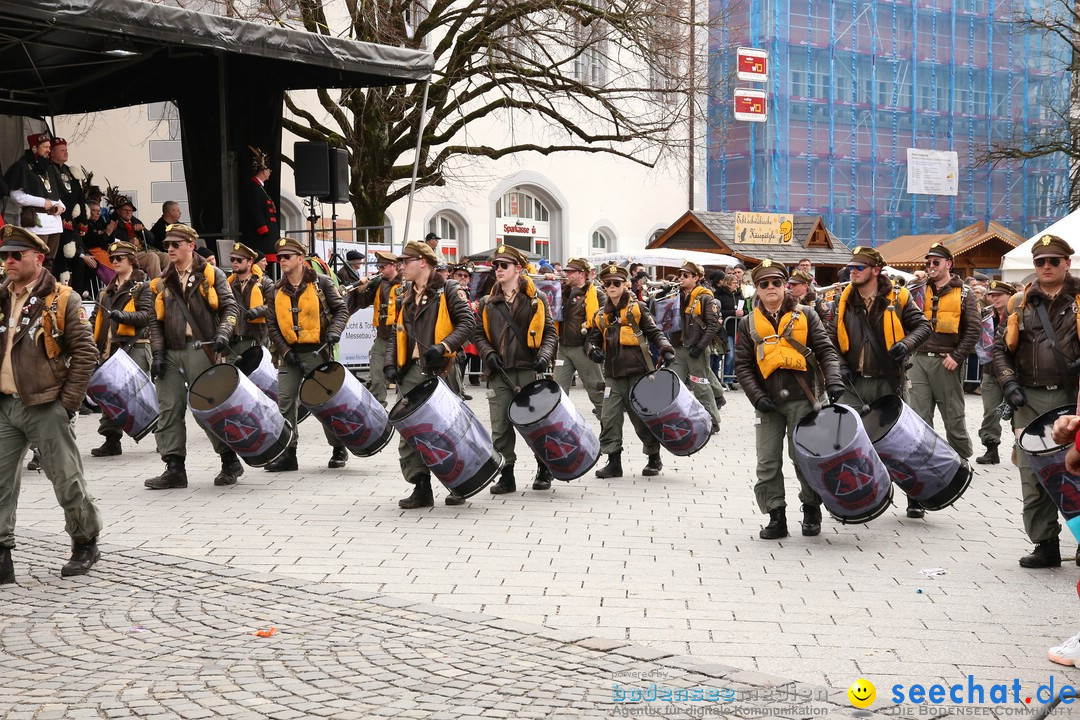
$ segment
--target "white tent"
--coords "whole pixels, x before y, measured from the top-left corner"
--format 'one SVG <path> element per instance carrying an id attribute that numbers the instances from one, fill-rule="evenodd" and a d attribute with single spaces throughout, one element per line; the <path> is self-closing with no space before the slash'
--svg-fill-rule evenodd
<path id="1" fill-rule="evenodd" d="M 1068 215 L 1037 234 L 1004 255 L 1001 263 L 1002 279 L 1011 283 L 1020 282 L 1034 271 L 1031 252 L 1032 247 L 1043 234 L 1052 234 L 1063 238 L 1075 248 L 1080 248 L 1080 209 Z M 1072 273 L 1080 276 L 1080 266 L 1074 253 L 1073 260 Z"/>
<path id="2" fill-rule="evenodd" d="M 678 267 L 688 261 L 696 263 L 704 267 L 732 267 L 739 262 L 736 258 L 726 255 L 677 249 L 657 248 L 619 252 L 603 253 L 589 256 L 588 261 L 597 266 L 612 262 L 622 264 L 637 262 L 651 266 Z"/>

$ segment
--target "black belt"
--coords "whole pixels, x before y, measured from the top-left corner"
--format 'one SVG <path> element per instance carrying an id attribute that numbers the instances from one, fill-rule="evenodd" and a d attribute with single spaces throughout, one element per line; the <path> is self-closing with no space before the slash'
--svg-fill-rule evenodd
<path id="1" fill-rule="evenodd" d="M 19 395 L 17 394 L 0 393 L 0 399 L 6 398 L 10 398 L 15 400 L 19 400 Z"/>
<path id="2" fill-rule="evenodd" d="M 1025 389 L 1031 389 L 1052 391 L 1064 388 L 1060 385 L 1047 385 L 1045 386 L 1024 386 Z"/>
<path id="3" fill-rule="evenodd" d="M 300 343 L 293 345 L 291 349 L 301 353 L 308 353 L 315 352 L 324 346 L 321 344 L 311 343 Z"/>
<path id="4" fill-rule="evenodd" d="M 916 351 L 916 355 L 925 355 L 929 357 L 939 357 L 943 358 L 950 357 L 951 353 L 936 352 L 924 351 Z"/>

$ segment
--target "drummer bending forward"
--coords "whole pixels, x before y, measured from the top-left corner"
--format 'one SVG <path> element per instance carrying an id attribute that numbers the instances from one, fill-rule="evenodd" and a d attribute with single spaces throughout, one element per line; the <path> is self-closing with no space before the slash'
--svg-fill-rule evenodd
<path id="1" fill-rule="evenodd" d="M 273 284 L 254 263 L 259 253 L 243 244 L 236 242 L 229 253 L 232 272 L 227 279 L 238 305 L 238 316 L 230 346 L 234 354 L 238 356 L 252 347 L 266 344 L 267 334 L 267 319 L 271 312 L 266 300 Z"/>
<path id="2" fill-rule="evenodd" d="M 489 488 L 492 494 L 515 493 L 515 431 L 509 419 L 508 412 L 515 393 L 515 385 L 519 389 L 536 379 L 537 373 L 548 372 L 557 350 L 557 333 L 543 293 L 537 291 L 531 278 L 522 273 L 528 261 L 521 251 L 511 246 L 500 245 L 492 256 L 496 283 L 487 296 L 480 299 L 478 313 L 481 320 L 474 334 L 474 342 L 487 370 L 488 396 L 494 447 L 505 459 L 500 480 Z M 550 489 L 552 474 L 539 456 L 533 490 Z"/>
<path id="3" fill-rule="evenodd" d="M 753 312 L 739 321 L 734 363 L 735 376 L 756 410 L 757 481 L 754 489 L 760 512 L 769 514 L 770 522 L 758 534 L 763 539 L 776 539 L 788 536 L 782 464 L 783 442 L 787 435 L 789 456 L 795 459 L 792 435 L 799 420 L 812 411 L 819 395 L 815 362 L 823 374 L 829 400 L 835 403 L 844 393 L 836 353 L 817 314 L 805 306 L 799 305 L 785 288 L 787 273 L 783 266 L 766 259 L 752 273 L 757 299 Z M 821 499 L 807 483 L 796 465 L 803 514 L 802 535 L 818 536 L 821 526 Z"/>
<path id="4" fill-rule="evenodd" d="M 306 247 L 294 238 L 285 238 L 277 241 L 275 248 L 282 278 L 273 285 L 268 303 L 271 310 L 267 329 L 281 360 L 278 370 L 279 395 L 278 402 L 281 413 L 293 425 L 294 431 L 289 448 L 275 460 L 265 466 L 267 472 L 294 471 L 298 469 L 296 453 L 299 435 L 298 418 L 300 388 L 306 375 L 332 357 L 334 347 L 340 340 L 349 315 L 346 304 L 329 276 L 319 275 L 305 262 Z M 333 451 L 328 467 L 333 469 L 345 467 L 348 455 L 343 443 L 323 425 L 324 434 Z"/>
<path id="5" fill-rule="evenodd" d="M 654 369 L 648 343 L 657 347 L 664 364 L 670 364 L 675 359 L 675 351 L 644 304 L 636 299 L 631 291 L 627 269 L 611 263 L 601 270 L 599 275 L 607 298 L 587 336 L 586 351 L 591 361 L 602 364 L 607 393 L 603 401 L 600 438 L 601 452 L 608 455 L 608 464 L 595 473 L 599 478 L 617 478 L 623 475 L 621 460 L 624 411 L 628 415 L 648 459 L 643 476 L 657 476 L 662 468 L 659 442 L 630 405 L 630 390 L 639 379 Z"/>
<path id="6" fill-rule="evenodd" d="M 426 242 L 410 241 L 405 246 L 399 259 L 404 283 L 396 289 L 396 315 L 395 332 L 388 337 L 383 370 L 387 383 L 397 383 L 399 395 L 404 395 L 432 376 L 441 376 L 456 394 L 456 374 L 447 370 L 453 357 L 471 337 L 476 323 L 475 315 L 457 291 L 457 282 L 443 279 L 434 269 L 438 261 L 435 253 Z M 399 462 L 405 480 L 414 486 L 411 494 L 398 502 L 400 508 L 411 509 L 434 506 L 430 472 L 414 448 L 402 437 L 399 441 Z M 464 499 L 449 494 L 446 498 L 446 505 L 460 505 Z"/>
<path id="7" fill-rule="evenodd" d="M 158 451 L 166 465 L 165 473 L 143 483 L 151 489 L 187 488 L 186 463 L 186 386 L 216 362 L 215 354 L 226 351 L 235 324 L 237 305 L 223 272 L 193 252 L 198 235 L 192 227 L 174 223 L 166 227 L 165 245 L 171 262 L 161 276 L 151 281 L 155 306 L 155 320 L 150 325 L 153 359 L 151 367 L 158 395 L 160 415 L 155 435 Z M 214 450 L 221 457 L 221 470 L 213 481 L 218 486 L 234 485 L 244 470 L 236 454 L 206 429 Z"/>
<path id="8" fill-rule="evenodd" d="M 131 243 L 117 241 L 108 245 L 108 256 L 116 273 L 115 278 L 102 291 L 91 320 L 95 342 L 104 361 L 117 352 L 126 352 L 140 368 L 149 374 L 151 367 L 150 341 L 146 331 L 154 316 L 154 299 L 146 274 L 136 266 L 137 247 Z M 90 450 L 93 457 L 117 456 L 122 454 L 121 440 L 123 433 L 122 427 L 103 414 L 97 432 L 106 439 L 101 446 Z"/>

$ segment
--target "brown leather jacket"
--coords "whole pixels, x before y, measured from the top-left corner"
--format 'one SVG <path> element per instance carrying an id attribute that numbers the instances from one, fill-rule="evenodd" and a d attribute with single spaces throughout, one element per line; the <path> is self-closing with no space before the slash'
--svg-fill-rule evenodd
<path id="1" fill-rule="evenodd" d="M 457 352 L 472 338 L 476 325 L 476 316 L 467 302 L 463 299 L 457 282 L 451 279 L 443 279 L 437 272 L 432 272 L 422 297 L 418 304 L 412 282 L 405 282 L 398 286 L 397 313 L 403 325 L 407 342 L 405 355 L 407 359 L 405 365 L 398 367 L 397 362 L 397 334 L 396 330 L 389 335 L 383 366 L 394 366 L 403 371 L 411 360 L 415 348 L 419 351 L 417 361 L 424 370 L 442 371 L 446 367 L 445 363 L 438 366 L 424 365 L 423 354 L 434 342 L 436 324 L 441 296 L 445 294 L 448 314 L 454 329 L 443 341 L 453 352 Z"/>
<path id="2" fill-rule="evenodd" d="M 283 293 L 290 298 L 292 307 L 296 307 L 298 299 L 312 282 L 317 283 L 325 300 L 325 306 L 320 306 L 320 344 L 326 342 L 327 335 L 332 334 L 342 335 L 349 316 L 346 304 L 330 277 L 318 274 L 310 266 L 305 266 L 299 286 L 294 287 L 284 276 L 273 285 L 267 300 L 269 311 L 267 318 L 267 329 L 270 338 L 279 355 L 283 356 L 292 349 L 303 349 L 314 351 L 319 345 L 308 348 L 297 348 L 287 342 L 281 333 L 275 308 L 277 293 Z"/>
<path id="3" fill-rule="evenodd" d="M 586 309 L 585 296 L 586 292 L 598 293 L 597 307 L 603 306 L 604 296 L 593 285 L 587 283 L 580 288 L 568 286 L 563 291 L 563 319 L 559 322 L 558 333 L 558 339 L 560 344 L 565 347 L 582 347 L 585 343 L 586 333 L 581 330 L 586 323 Z"/>
<path id="4" fill-rule="evenodd" d="M 591 354 L 594 350 L 599 349 L 605 353 L 604 376 L 616 378 L 637 377 L 652 371 L 651 355 L 647 358 L 639 346 L 620 345 L 619 338 L 621 327 L 619 320 L 620 314 L 632 296 L 628 290 L 616 306 L 608 297 L 598 314 L 605 314 L 608 323 L 607 332 L 602 334 L 597 324 L 589 331 L 585 347 L 586 352 Z M 672 349 L 670 342 L 656 323 L 644 302 L 637 301 L 641 314 L 638 329 L 648 343 L 657 348 L 659 352 Z"/>
<path id="5" fill-rule="evenodd" d="M 806 394 L 798 380 L 799 375 L 816 396 L 823 390 L 817 386 L 816 374 L 810 370 L 804 371 L 777 369 L 766 380 L 762 375 L 757 364 L 756 351 L 750 332 L 750 324 L 758 313 L 764 312 L 760 305 L 755 303 L 753 310 L 739 321 L 734 360 L 735 377 L 753 406 L 765 395 L 778 405 L 785 399 L 806 399 Z M 809 312 L 805 314 L 808 322 L 807 346 L 812 352 L 822 372 L 826 386 L 842 384 L 837 354 L 817 313 Z M 792 310 L 796 304 L 790 293 L 786 293 L 778 314 L 782 316 Z M 781 397 L 782 391 L 787 391 L 786 397 Z"/>
<path id="6" fill-rule="evenodd" d="M 526 292 L 527 281 L 521 277 L 519 288 L 511 303 L 507 305 L 501 286 L 496 283 L 490 294 L 480 299 L 478 309 L 478 323 L 473 336 L 480 358 L 485 359 L 492 353 L 497 353 L 502 359 L 505 369 L 532 370 L 536 359 L 544 359 L 549 363 L 554 359 L 557 349 L 557 334 L 544 294 L 538 291 L 530 298 Z M 536 303 L 544 303 L 546 310 L 540 345 L 535 351 L 524 346 L 506 320 L 498 306 L 505 308 L 524 339 L 528 342 L 529 326 L 536 308 Z M 486 310 L 490 334 L 484 330 L 483 319 Z"/>
<path id="7" fill-rule="evenodd" d="M 237 305 L 224 273 L 220 268 L 214 268 L 214 286 L 218 299 L 218 308 L 215 312 L 200 291 L 207 260 L 194 253 L 191 271 L 185 288 L 181 288 L 176 267 L 170 264 L 162 274 L 159 289 L 164 301 L 164 320 L 156 320 L 150 324 L 151 344 L 154 352 L 183 349 L 187 341 L 185 331 L 188 321 L 178 303 L 184 303 L 194 322 L 191 328 L 193 340 L 209 342 L 218 336 L 229 339 L 236 321 Z"/>
<path id="8" fill-rule="evenodd" d="M 998 333 L 1003 331 L 1007 317 L 1007 309 L 999 313 L 995 310 L 993 306 L 988 304 L 984 310 L 982 315 L 984 322 L 988 315 L 993 317 L 993 323 L 995 342 Z M 991 357 L 990 361 L 981 365 L 982 371 L 985 375 L 990 375 L 996 379 L 997 375 L 994 367 L 993 356 L 993 346 L 991 346 Z"/>
<path id="9" fill-rule="evenodd" d="M 134 269 L 129 279 L 122 284 L 118 284 L 115 277 L 100 294 L 99 301 L 92 314 L 90 321 L 91 333 L 96 326 L 98 313 L 107 313 L 114 309 L 122 312 L 124 316 L 121 321 L 106 320 L 107 326 L 95 341 L 99 352 L 106 357 L 111 354 L 110 345 L 131 344 L 138 340 L 148 340 L 148 327 L 155 317 L 154 308 L 154 299 L 148 278 L 140 269 Z M 136 328 L 135 336 L 118 335 L 118 328 L 121 323 Z M 131 298 L 133 290 L 135 293 L 135 312 L 123 312 L 124 308 Z"/>
<path id="10" fill-rule="evenodd" d="M 1080 293 L 1080 278 L 1067 274 L 1064 285 L 1052 300 L 1039 287 L 1036 281 L 1026 290 L 1026 303 L 1022 311 L 1018 344 L 1012 353 L 1005 345 L 1005 327 L 999 327 L 993 350 L 993 367 L 1002 386 L 1014 379 L 1025 387 L 1043 387 L 1052 386 L 1065 387 L 1070 397 L 1076 396 L 1077 376 L 1066 370 L 1067 377 L 1062 377 L 1059 360 L 1050 343 L 1036 308 L 1038 304 L 1046 304 L 1046 312 L 1059 341 L 1063 361 L 1066 365 L 1080 358 L 1080 344 L 1076 324 L 1076 295 Z M 1012 301 L 1018 309 L 1021 301 L 1015 296 Z"/>
<path id="11" fill-rule="evenodd" d="M 400 272 L 391 282 L 380 278 L 371 282 L 362 290 L 355 290 L 349 293 L 347 299 L 350 317 L 356 310 L 374 306 L 376 294 L 379 295 L 381 317 L 373 317 L 373 322 L 376 332 L 376 337 L 386 340 L 394 333 L 394 318 L 389 316 L 388 312 L 391 293 L 395 291 L 401 283 Z"/>
<path id="12" fill-rule="evenodd" d="M 828 335 L 837 350 L 840 363 L 849 367 L 854 374 L 872 378 L 882 378 L 899 381 L 900 369 L 888 354 L 889 349 L 884 334 L 883 316 L 888 306 L 887 296 L 893 289 L 893 282 L 883 275 L 879 275 L 877 293 L 868 311 L 857 289 L 852 289 L 847 302 L 844 318 L 844 325 L 849 341 L 847 354 L 841 354 L 838 339 L 838 316 L 834 315 L 828 326 Z M 931 324 L 913 300 L 909 300 L 901 309 L 897 301 L 899 319 L 904 331 L 904 338 L 900 342 L 912 351 L 921 345 L 931 334 Z M 871 341 L 871 332 L 876 341 Z"/>
<path id="13" fill-rule="evenodd" d="M 264 275 L 260 277 L 253 274 L 242 290 L 240 280 L 234 278 L 230 285 L 237 304 L 237 320 L 234 328 L 233 337 L 254 340 L 261 344 L 266 340 L 268 331 L 267 329 L 270 307 L 267 301 L 272 293 L 273 283 L 269 278 Z M 256 308 L 251 308 L 251 294 L 256 283 L 260 286 L 263 296 L 264 303 Z M 243 316 L 246 309 L 255 309 L 255 318 L 262 318 L 267 319 L 267 323 L 251 323 Z"/>
<path id="14" fill-rule="evenodd" d="M 930 318 L 932 333 L 916 350 L 924 352 L 947 353 L 961 366 L 974 351 L 981 332 L 981 317 L 978 310 L 975 294 L 969 291 L 962 305 L 960 326 L 958 334 L 941 334 L 933 331 L 936 315 Z M 963 292 L 964 282 L 958 275 L 952 275 L 946 286 L 948 291 L 936 297 L 943 297 L 954 292 Z"/>
<path id="15" fill-rule="evenodd" d="M 0 316 L 0 336 L 6 344 L 5 332 L 15 332 L 11 354 L 15 384 L 21 402 L 26 406 L 44 404 L 57 400 L 70 412 L 77 412 L 83 400 L 98 358 L 98 353 L 77 293 L 70 294 L 64 309 L 64 327 L 61 341 L 62 353 L 51 360 L 46 353 L 44 335 L 41 324 L 45 299 L 57 286 L 57 282 L 49 272 L 42 269 L 37 285 L 33 287 L 24 309 L 27 324 L 19 324 L 12 330 L 8 330 L 7 315 L 10 309 L 11 298 L 9 278 L 0 283 Z M 0 368 L 4 361 L 4 353 L 0 347 Z"/>
<path id="16" fill-rule="evenodd" d="M 680 305 L 682 312 L 682 331 L 672 333 L 671 342 L 673 346 L 690 348 L 697 347 L 701 348 L 707 356 L 709 351 L 709 347 L 719 335 L 721 326 L 717 305 L 713 300 L 714 296 L 710 290 L 699 295 L 695 302 L 702 305 L 701 314 L 694 316 L 689 312 L 694 309 L 686 306 L 689 294 L 680 292 Z"/>

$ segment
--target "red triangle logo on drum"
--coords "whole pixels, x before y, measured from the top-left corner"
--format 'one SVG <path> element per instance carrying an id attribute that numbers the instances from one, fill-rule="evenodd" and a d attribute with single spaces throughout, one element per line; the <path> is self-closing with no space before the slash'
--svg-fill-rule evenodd
<path id="1" fill-rule="evenodd" d="M 364 427 L 359 423 L 350 422 L 336 415 L 330 417 L 330 422 L 339 435 L 342 434 L 349 436 L 354 435 Z"/>
<path id="2" fill-rule="evenodd" d="M 859 467 L 844 463 L 841 467 L 838 477 L 838 483 L 836 489 L 836 495 L 839 497 L 857 492 L 868 485 L 872 479 L 870 475 L 861 471 Z"/>
<path id="3" fill-rule="evenodd" d="M 545 452 L 545 459 L 550 461 L 566 459 L 572 455 L 576 447 L 568 443 L 562 442 L 550 435 L 545 435 L 543 445 Z"/>
<path id="4" fill-rule="evenodd" d="M 97 400 L 97 404 L 101 407 L 103 412 L 107 417 L 115 419 L 125 413 L 126 409 L 122 406 L 111 401 L 111 395 L 108 399 L 99 397 Z"/>
<path id="5" fill-rule="evenodd" d="M 223 428 L 227 438 L 227 442 L 231 444 L 243 444 L 253 436 L 259 429 L 259 428 L 242 424 L 232 419 L 226 419 L 223 424 Z"/>
<path id="6" fill-rule="evenodd" d="M 418 440 L 415 447 L 422 457 L 425 464 L 429 467 L 441 465 L 452 453 L 445 449 L 437 447 L 427 443 L 422 440 Z"/>
<path id="7" fill-rule="evenodd" d="M 661 430 L 664 440 L 671 442 L 676 442 L 684 440 L 690 432 L 688 428 L 684 425 L 668 424 L 666 423 L 661 426 Z"/>

